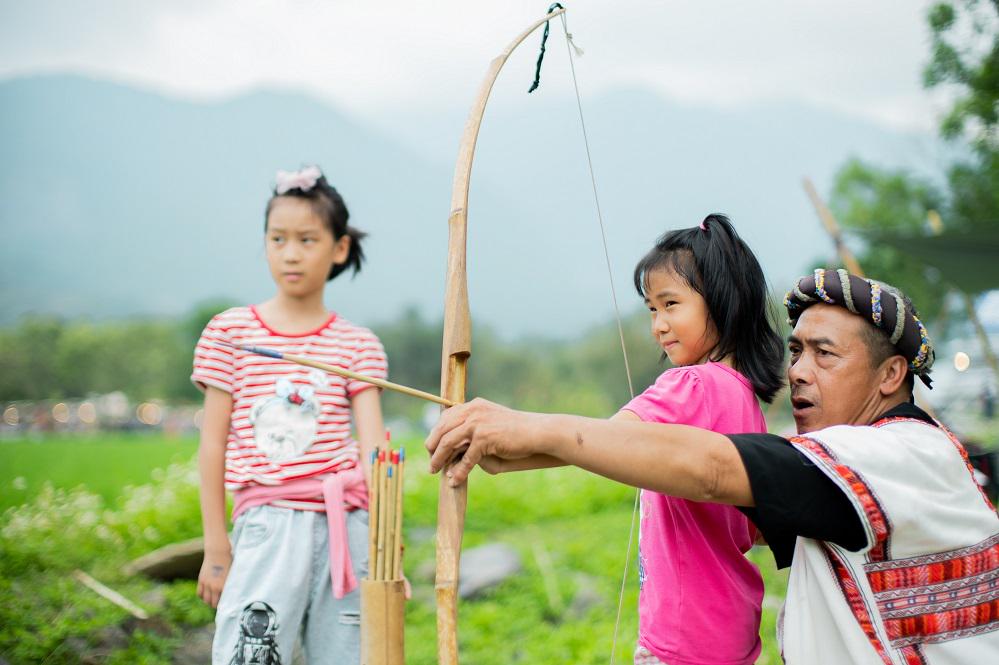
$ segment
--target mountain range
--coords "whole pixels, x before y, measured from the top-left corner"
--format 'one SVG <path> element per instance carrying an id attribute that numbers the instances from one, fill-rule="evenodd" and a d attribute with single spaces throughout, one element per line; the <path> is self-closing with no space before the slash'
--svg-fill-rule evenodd
<path id="1" fill-rule="evenodd" d="M 376 119 L 356 118 L 302 92 L 259 90 L 221 101 L 183 100 L 126 85 L 71 75 L 47 75 L 0 81 L 0 275 L 0 325 L 32 312 L 99 319 L 139 315 L 176 315 L 209 298 L 257 303 L 273 293 L 262 250 L 263 213 L 276 169 L 319 163 L 347 200 L 353 224 L 370 233 L 364 247 L 369 260 L 358 278 L 338 277 L 328 291 L 328 306 L 363 324 L 394 319 L 400 309 L 413 305 L 431 319 L 441 316 L 451 179 L 464 110 L 433 112 L 389 108 Z M 605 91 L 585 100 L 586 120 L 614 278 L 623 310 L 640 306 L 630 286 L 631 267 L 665 229 L 696 225 L 707 212 L 727 212 L 758 255 L 775 290 L 782 291 L 791 280 L 832 251 L 800 186 L 807 174 L 827 193 L 836 170 L 850 156 L 937 176 L 947 168 L 945 150 L 931 134 L 897 131 L 831 111 L 787 104 L 747 108 L 713 108 L 686 106 L 638 88 Z M 499 102 L 488 109 L 477 151 L 469 205 L 469 282 L 473 315 L 507 334 L 567 335 L 611 317 L 607 274 L 574 99 L 556 94 Z"/>

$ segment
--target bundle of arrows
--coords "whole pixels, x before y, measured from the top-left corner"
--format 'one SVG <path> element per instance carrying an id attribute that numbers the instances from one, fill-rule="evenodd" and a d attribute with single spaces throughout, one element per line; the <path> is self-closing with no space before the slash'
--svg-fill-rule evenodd
<path id="1" fill-rule="evenodd" d="M 405 464 L 405 449 L 392 450 L 387 436 L 386 448 L 377 449 L 372 453 L 369 483 L 369 513 L 370 517 L 369 540 L 369 580 L 402 580 L 402 555 L 404 550 L 402 535 L 403 503 L 403 479 Z"/>

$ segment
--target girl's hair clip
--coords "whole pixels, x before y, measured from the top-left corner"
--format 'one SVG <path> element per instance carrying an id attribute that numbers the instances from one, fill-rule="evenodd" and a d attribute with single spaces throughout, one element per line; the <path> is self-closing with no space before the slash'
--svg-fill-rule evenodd
<path id="1" fill-rule="evenodd" d="M 708 230 L 706 224 L 707 219 L 706 218 L 699 224 L 699 228 L 703 231 L 707 231 Z"/>
<path id="2" fill-rule="evenodd" d="M 313 188 L 322 176 L 322 171 L 315 165 L 306 167 L 298 171 L 290 172 L 278 170 L 275 178 L 276 182 L 275 193 L 278 195 L 282 195 L 294 189 L 298 189 L 303 192 L 307 192 Z"/>

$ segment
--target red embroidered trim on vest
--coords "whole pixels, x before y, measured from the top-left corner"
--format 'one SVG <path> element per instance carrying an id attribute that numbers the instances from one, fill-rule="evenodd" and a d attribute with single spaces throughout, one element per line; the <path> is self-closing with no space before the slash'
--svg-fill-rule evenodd
<path id="1" fill-rule="evenodd" d="M 923 653 L 921 645 L 915 644 L 917 645 L 910 645 L 902 648 L 901 653 L 905 660 L 906 665 L 927 665 L 927 662 Z"/>
<path id="2" fill-rule="evenodd" d="M 979 543 L 951 551 L 893 561 L 866 564 L 864 568 L 892 647 L 900 647 L 921 643 L 934 643 L 999 630 L 999 533 Z"/>
<path id="3" fill-rule="evenodd" d="M 791 442 L 805 448 L 822 460 L 824 464 L 847 482 L 852 493 L 857 497 L 874 532 L 875 542 L 869 553 L 870 560 L 880 561 L 889 559 L 890 531 L 890 521 L 876 496 L 870 486 L 860 474 L 850 467 L 840 462 L 830 450 L 819 441 L 805 437 L 791 437 Z"/>
<path id="4" fill-rule="evenodd" d="M 823 548 L 830 565 L 847 603 L 864 633 L 883 662 L 887 665 L 892 665 L 892 661 L 873 624 L 870 612 L 858 587 L 858 582 L 854 579 L 849 570 L 839 557 L 827 544 Z"/>
<path id="5" fill-rule="evenodd" d="M 864 569 L 891 646 L 903 656 L 907 665 L 926 665 L 921 645 L 973 636 L 999 630 L 999 533 L 977 544 L 944 552 L 892 561 L 888 557 L 891 525 L 876 496 L 861 475 L 838 460 L 832 452 L 820 442 L 803 437 L 793 437 L 791 442 L 805 448 L 844 479 L 861 504 L 875 534 L 875 545 L 868 554 Z M 883 661 L 891 662 L 873 624 L 871 613 L 849 569 L 827 544 L 824 549 L 838 583 L 856 620 Z M 973 477 L 973 471 L 963 446 L 942 424 L 941 429 L 955 446 Z M 885 419 L 872 425 L 878 427 L 899 422 L 914 422 L 932 426 L 919 419 L 899 417 Z M 995 509 L 985 496 L 986 504 Z"/>

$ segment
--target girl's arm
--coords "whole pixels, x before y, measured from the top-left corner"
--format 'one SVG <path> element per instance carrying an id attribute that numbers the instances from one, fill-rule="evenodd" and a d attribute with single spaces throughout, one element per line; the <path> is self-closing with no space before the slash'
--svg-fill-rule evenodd
<path id="1" fill-rule="evenodd" d="M 371 453 L 377 446 L 382 446 L 385 440 L 385 432 L 380 401 L 380 388 L 367 388 L 356 394 L 351 399 L 352 416 L 360 448 L 360 454 L 363 471 L 366 479 L 370 477 L 371 467 Z"/>
<path id="2" fill-rule="evenodd" d="M 501 473 L 559 467 L 568 465 L 565 462 L 553 456 L 544 454 L 535 454 L 526 458 L 513 460 L 502 459 L 494 456 L 486 456 L 479 462 L 479 466 L 484 470 L 493 475 Z M 641 419 L 634 413 L 627 410 L 620 410 L 608 420 L 615 421 L 637 421 Z"/>
<path id="3" fill-rule="evenodd" d="M 217 606 L 232 560 L 231 547 L 227 532 L 224 481 L 226 444 L 230 427 L 232 407 L 232 395 L 215 387 L 208 386 L 205 393 L 204 414 L 198 454 L 200 477 L 200 498 L 203 524 L 204 544 L 204 558 L 198 581 L 198 595 L 213 608 Z"/>

